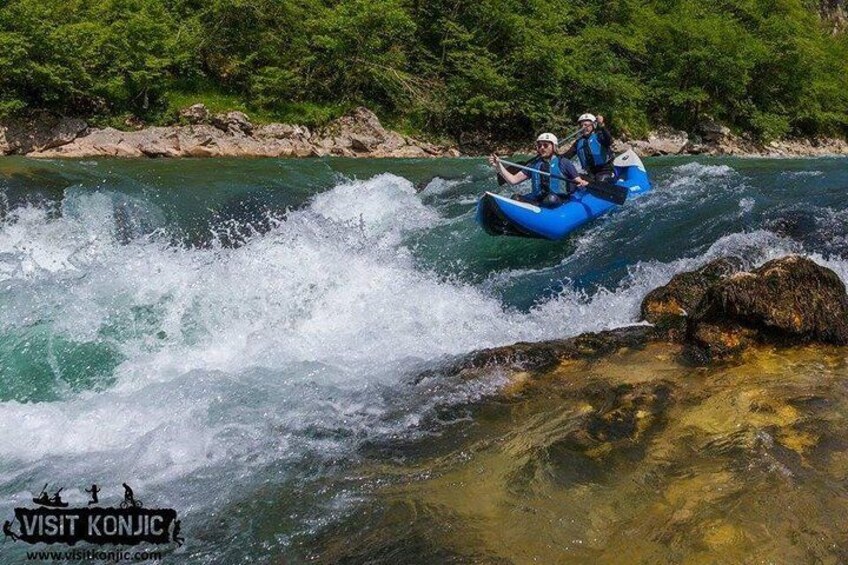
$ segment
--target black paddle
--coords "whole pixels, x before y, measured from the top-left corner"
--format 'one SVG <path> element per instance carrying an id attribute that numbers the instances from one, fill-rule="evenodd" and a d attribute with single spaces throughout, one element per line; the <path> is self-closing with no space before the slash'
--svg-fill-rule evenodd
<path id="1" fill-rule="evenodd" d="M 620 205 L 625 202 L 629 193 L 629 188 L 610 183 L 590 183 L 589 185 L 577 188 L 580 190 L 585 190 L 590 194 L 600 199 Z M 521 170 L 529 172 L 534 172 L 569 182 L 569 179 L 563 176 L 535 169 L 522 165 L 503 160 L 499 161 L 506 166 Z"/>

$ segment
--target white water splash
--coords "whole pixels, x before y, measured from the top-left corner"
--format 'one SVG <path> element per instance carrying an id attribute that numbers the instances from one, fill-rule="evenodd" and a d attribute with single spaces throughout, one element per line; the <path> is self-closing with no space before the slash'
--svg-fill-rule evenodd
<path id="1" fill-rule="evenodd" d="M 780 175 L 791 179 L 802 179 L 807 178 L 824 177 L 824 171 L 812 170 L 814 171 L 790 171 L 784 172 Z"/>
<path id="2" fill-rule="evenodd" d="M 753 210 L 756 203 L 755 199 L 751 198 L 743 198 L 739 200 L 739 211 L 740 215 L 748 214 Z"/>
<path id="3" fill-rule="evenodd" d="M 122 244 L 113 194 L 70 192 L 64 204 L 66 214 L 56 219 L 38 207 L 22 208 L 0 228 L 4 312 L 0 329 L 25 333 L 34 324 L 48 324 L 52 333 L 77 342 L 108 341 L 123 355 L 106 390 L 62 393 L 60 401 L 36 403 L 0 402 L 0 482 L 10 502 L 19 492 L 11 487 L 34 476 L 60 474 L 69 481 L 126 480 L 141 485 L 173 485 L 187 476 L 222 474 L 246 482 L 255 468 L 312 454 L 330 459 L 346 456 L 358 440 L 413 432 L 432 408 L 476 398 L 501 385 L 501 380 L 483 380 L 422 397 L 403 376 L 442 357 L 519 341 L 550 339 L 634 323 L 642 296 L 680 271 L 695 268 L 716 257 L 735 253 L 757 263 L 800 248 L 766 231 L 723 236 L 701 255 L 668 263 L 652 262 L 634 264 L 620 286 L 589 296 L 569 288 L 527 312 L 513 312 L 481 288 L 444 279 L 419 268 L 403 243 L 405 234 L 438 226 L 443 220 L 417 197 L 410 182 L 390 174 L 345 184 L 317 196 L 307 208 L 290 213 L 270 230 L 235 249 L 175 247 L 156 237 L 135 237 Z M 681 166 L 693 176 L 720 177 L 735 174 L 728 167 Z M 221 505 L 220 499 L 199 489 L 186 501 L 196 508 Z M 145 209 L 139 217 L 157 217 L 155 210 Z M 844 277 L 847 269 L 838 262 L 835 269 Z"/>

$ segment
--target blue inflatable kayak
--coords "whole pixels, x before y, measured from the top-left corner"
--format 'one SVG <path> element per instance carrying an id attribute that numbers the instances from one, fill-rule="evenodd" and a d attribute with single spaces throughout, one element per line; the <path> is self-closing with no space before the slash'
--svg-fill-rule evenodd
<path id="1" fill-rule="evenodd" d="M 564 204 L 552 209 L 544 208 L 528 203 L 515 200 L 489 192 L 485 193 L 478 203 L 476 216 L 479 223 L 489 235 L 503 235 L 558 240 L 563 239 L 576 229 L 616 207 L 613 203 L 597 197 L 582 190 L 577 190 Z M 643 193 L 652 188 L 645 168 L 641 160 L 631 149 L 617 157 L 614 161 L 616 184 L 627 188 L 630 196 Z"/>

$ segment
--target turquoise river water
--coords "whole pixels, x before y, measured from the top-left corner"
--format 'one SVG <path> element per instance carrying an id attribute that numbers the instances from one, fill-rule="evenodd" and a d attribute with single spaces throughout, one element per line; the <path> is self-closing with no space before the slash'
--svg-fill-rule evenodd
<path id="1" fill-rule="evenodd" d="M 85 505 L 89 485 L 100 484 L 103 500 L 121 497 L 125 481 L 148 506 L 173 507 L 180 513 L 186 544 L 163 548 L 165 563 L 299 562 L 326 559 L 361 563 L 369 558 L 367 538 L 346 555 L 343 540 L 370 527 L 356 521 L 378 502 L 385 483 L 422 481 L 422 458 L 461 447 L 460 430 L 480 424 L 480 408 L 502 393 L 505 377 L 416 379 L 422 371 L 477 349 L 619 327 L 637 321 L 642 296 L 674 275 L 725 254 L 741 255 L 752 266 L 793 251 L 809 256 L 848 280 L 848 158 L 785 160 L 670 158 L 645 160 L 656 188 L 560 243 L 487 236 L 474 222 L 475 199 L 485 190 L 500 190 L 482 159 L 398 160 L 134 160 L 42 161 L 0 158 L 0 513 L 11 520 L 13 507 L 26 505 L 45 483 L 63 490 L 65 501 Z M 401 544 L 377 562 L 487 561 L 477 553 L 462 554 L 454 539 L 449 554 L 434 545 Z M 7 542 L 0 550 L 2 562 L 21 560 L 28 546 Z M 399 478 L 383 466 L 401 468 L 414 458 L 416 471 Z M 531 549 L 523 558 L 493 554 L 504 562 L 533 561 Z"/>

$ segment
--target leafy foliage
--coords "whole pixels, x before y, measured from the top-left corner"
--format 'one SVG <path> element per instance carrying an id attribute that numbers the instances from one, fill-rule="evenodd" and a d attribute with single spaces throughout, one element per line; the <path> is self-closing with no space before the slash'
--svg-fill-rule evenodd
<path id="1" fill-rule="evenodd" d="M 99 118 L 135 114 L 159 122 L 173 115 L 173 104 L 194 98 L 228 101 L 264 116 L 319 123 L 356 104 L 366 104 L 404 127 L 441 135 L 523 139 L 542 129 L 568 131 L 579 112 L 605 113 L 614 129 L 639 135 L 653 125 L 665 124 L 687 129 L 710 117 L 767 140 L 785 135 L 848 134 L 848 38 L 831 33 L 807 0 L 580 0 L 559 5 L 540 0 L 205 0 L 9 0 L 0 6 L 0 116 L 35 109 Z"/>

